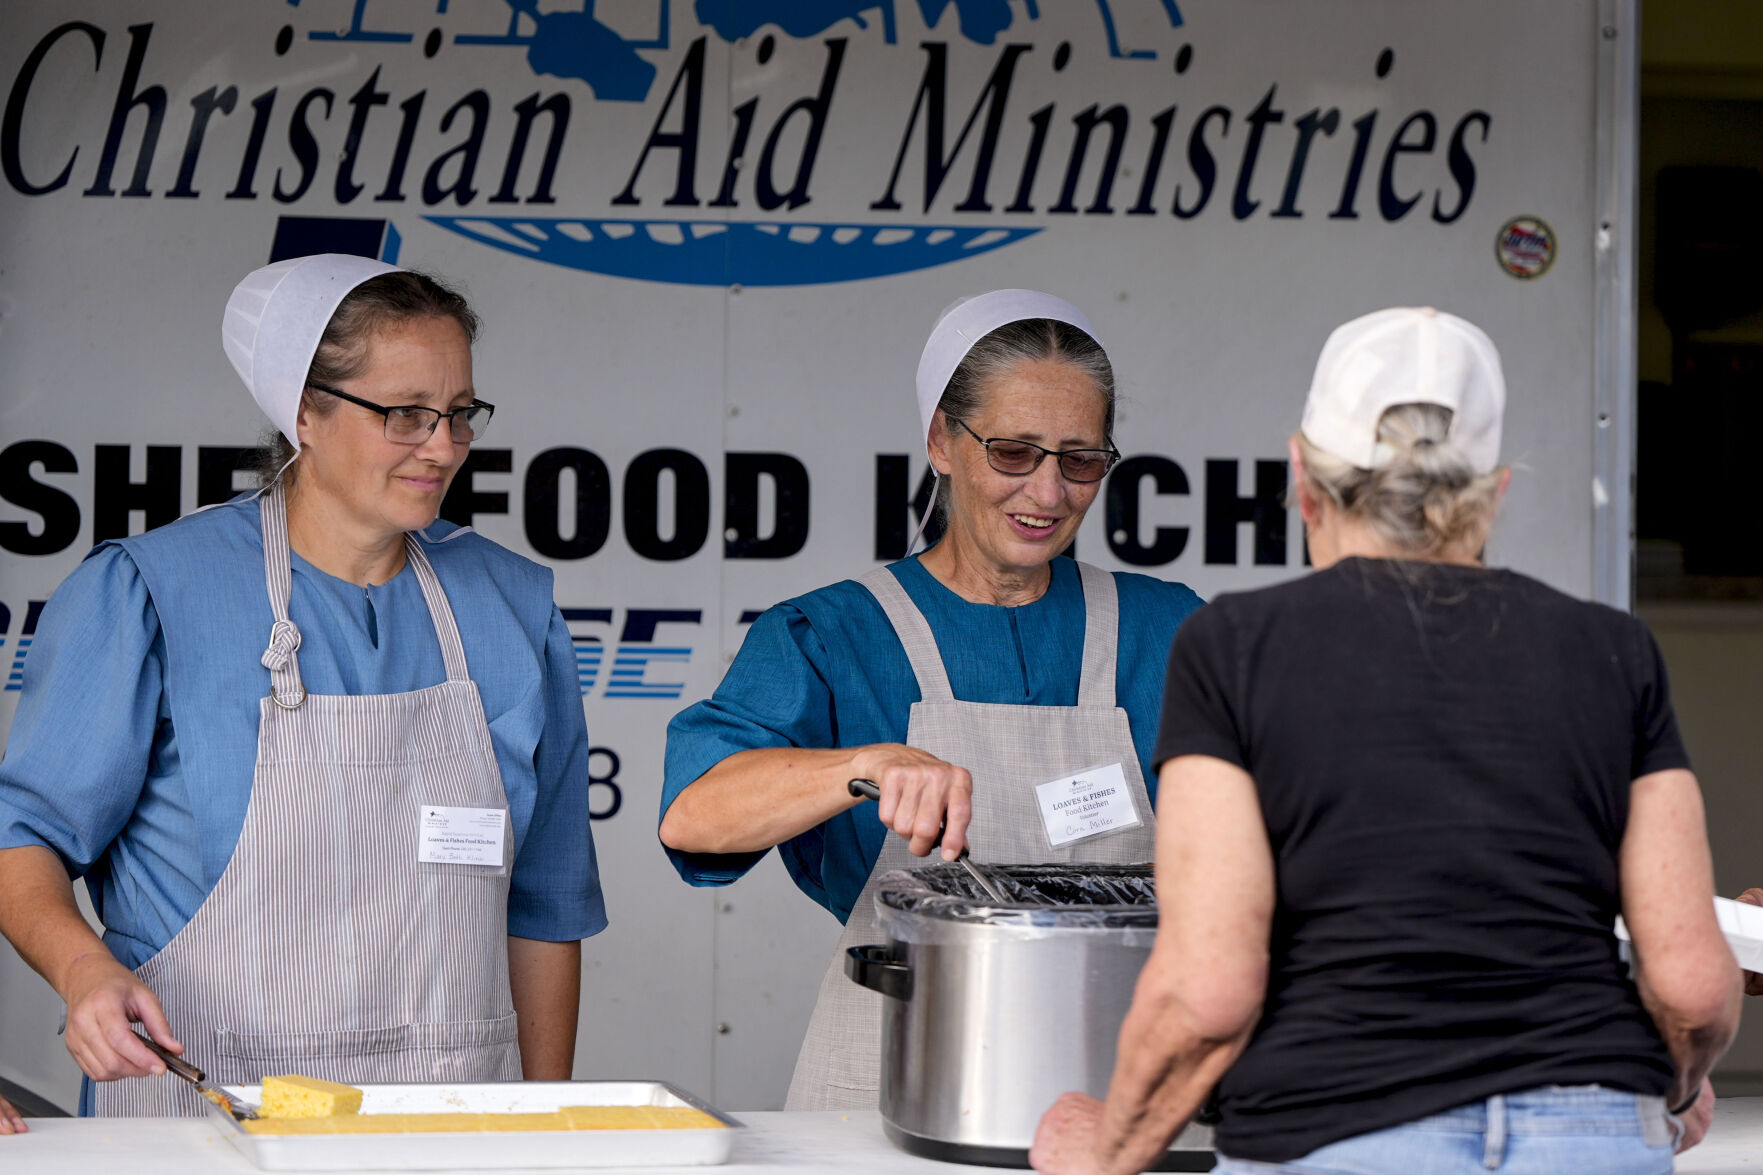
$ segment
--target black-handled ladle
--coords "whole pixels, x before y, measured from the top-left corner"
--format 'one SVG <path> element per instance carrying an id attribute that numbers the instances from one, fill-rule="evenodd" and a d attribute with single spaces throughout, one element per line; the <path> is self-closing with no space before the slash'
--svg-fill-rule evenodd
<path id="1" fill-rule="evenodd" d="M 970 858 L 968 847 L 964 845 L 955 859 L 965 870 L 970 877 L 991 900 L 999 904 L 1008 904 L 1008 900 L 1001 891 L 991 880 Z M 847 785 L 849 793 L 854 797 L 879 801 L 881 794 L 879 787 L 874 781 L 866 779 L 851 779 Z"/>

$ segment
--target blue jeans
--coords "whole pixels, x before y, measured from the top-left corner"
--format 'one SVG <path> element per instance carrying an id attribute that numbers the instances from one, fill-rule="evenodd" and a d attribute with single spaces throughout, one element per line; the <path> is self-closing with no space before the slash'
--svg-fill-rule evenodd
<path id="1" fill-rule="evenodd" d="M 1680 1126 L 1667 1112 L 1663 1099 L 1590 1086 L 1550 1086 L 1492 1097 L 1414 1121 L 1332 1143 L 1288 1163 L 1267 1163 L 1219 1156 L 1216 1175 L 1468 1175 L 1496 1171 L 1509 1175 L 1559 1175 L 1570 1171 L 1604 1175 L 1669 1175 Z"/>

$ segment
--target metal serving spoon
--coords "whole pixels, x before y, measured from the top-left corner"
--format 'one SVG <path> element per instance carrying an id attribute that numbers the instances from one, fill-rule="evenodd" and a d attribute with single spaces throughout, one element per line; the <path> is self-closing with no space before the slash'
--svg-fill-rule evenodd
<path id="1" fill-rule="evenodd" d="M 964 845 L 955 861 L 962 866 L 970 877 L 991 900 L 1001 905 L 1008 904 L 1008 899 L 986 874 L 970 859 L 968 847 Z M 848 791 L 854 797 L 876 801 L 880 800 L 880 790 L 876 782 L 866 779 L 853 779 L 848 782 Z"/>

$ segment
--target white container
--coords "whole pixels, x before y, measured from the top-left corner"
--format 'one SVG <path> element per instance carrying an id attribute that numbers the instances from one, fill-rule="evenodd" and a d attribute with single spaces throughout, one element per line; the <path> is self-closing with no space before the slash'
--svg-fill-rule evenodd
<path id="1" fill-rule="evenodd" d="M 1763 908 L 1716 896 L 1713 900 L 1719 926 L 1738 963 L 1746 970 L 1763 971 Z M 1631 940 L 1625 922 L 1619 915 L 1614 924 L 1614 932 L 1619 941 L 1627 945 Z"/>
<path id="2" fill-rule="evenodd" d="M 701 1111 L 723 1124 L 719 1127 L 668 1129 L 293 1135 L 250 1134 L 228 1113 L 206 1102 L 206 1108 L 238 1151 L 264 1170 L 321 1171 L 350 1170 L 470 1170 L 714 1165 L 727 1162 L 739 1123 L 670 1084 L 648 1081 L 617 1081 L 456 1084 L 364 1085 L 361 1113 L 547 1113 L 568 1106 L 632 1106 L 687 1107 Z M 261 1103 L 260 1085 L 223 1086 L 226 1093 L 252 1105 Z"/>

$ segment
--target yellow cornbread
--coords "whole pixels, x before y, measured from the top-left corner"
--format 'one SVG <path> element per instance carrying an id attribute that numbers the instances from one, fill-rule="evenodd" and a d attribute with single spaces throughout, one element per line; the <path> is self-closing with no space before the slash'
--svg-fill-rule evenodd
<path id="1" fill-rule="evenodd" d="M 702 1111 L 687 1107 L 601 1106 L 566 1106 L 557 1111 L 569 1124 L 569 1128 L 577 1130 L 677 1129 L 726 1128 L 723 1123 Z"/>
<path id="2" fill-rule="evenodd" d="M 299 1135 L 383 1133 L 439 1133 L 592 1130 L 686 1129 L 725 1128 L 714 1117 L 689 1107 L 596 1106 L 592 1107 L 565 1107 L 554 1113 L 410 1113 L 356 1114 L 311 1118 L 266 1118 L 241 1122 L 243 1129 L 256 1135 Z"/>
<path id="3" fill-rule="evenodd" d="M 358 1114 L 362 1100 L 362 1090 L 351 1086 L 297 1075 L 265 1077 L 262 1082 L 262 1095 L 259 1113 L 263 1118 L 286 1119 L 320 1119 Z"/>
<path id="4" fill-rule="evenodd" d="M 247 1132 L 269 1135 L 300 1135 L 390 1133 L 443 1133 L 476 1132 L 494 1128 L 483 1124 L 488 1115 L 469 1113 L 447 1113 L 425 1114 L 385 1113 L 301 1119 L 262 1119 L 240 1123 Z M 555 1115 L 496 1115 L 505 1118 L 538 1118 L 554 1122 Z M 536 1129 L 531 1125 L 521 1125 L 518 1129 Z"/>

